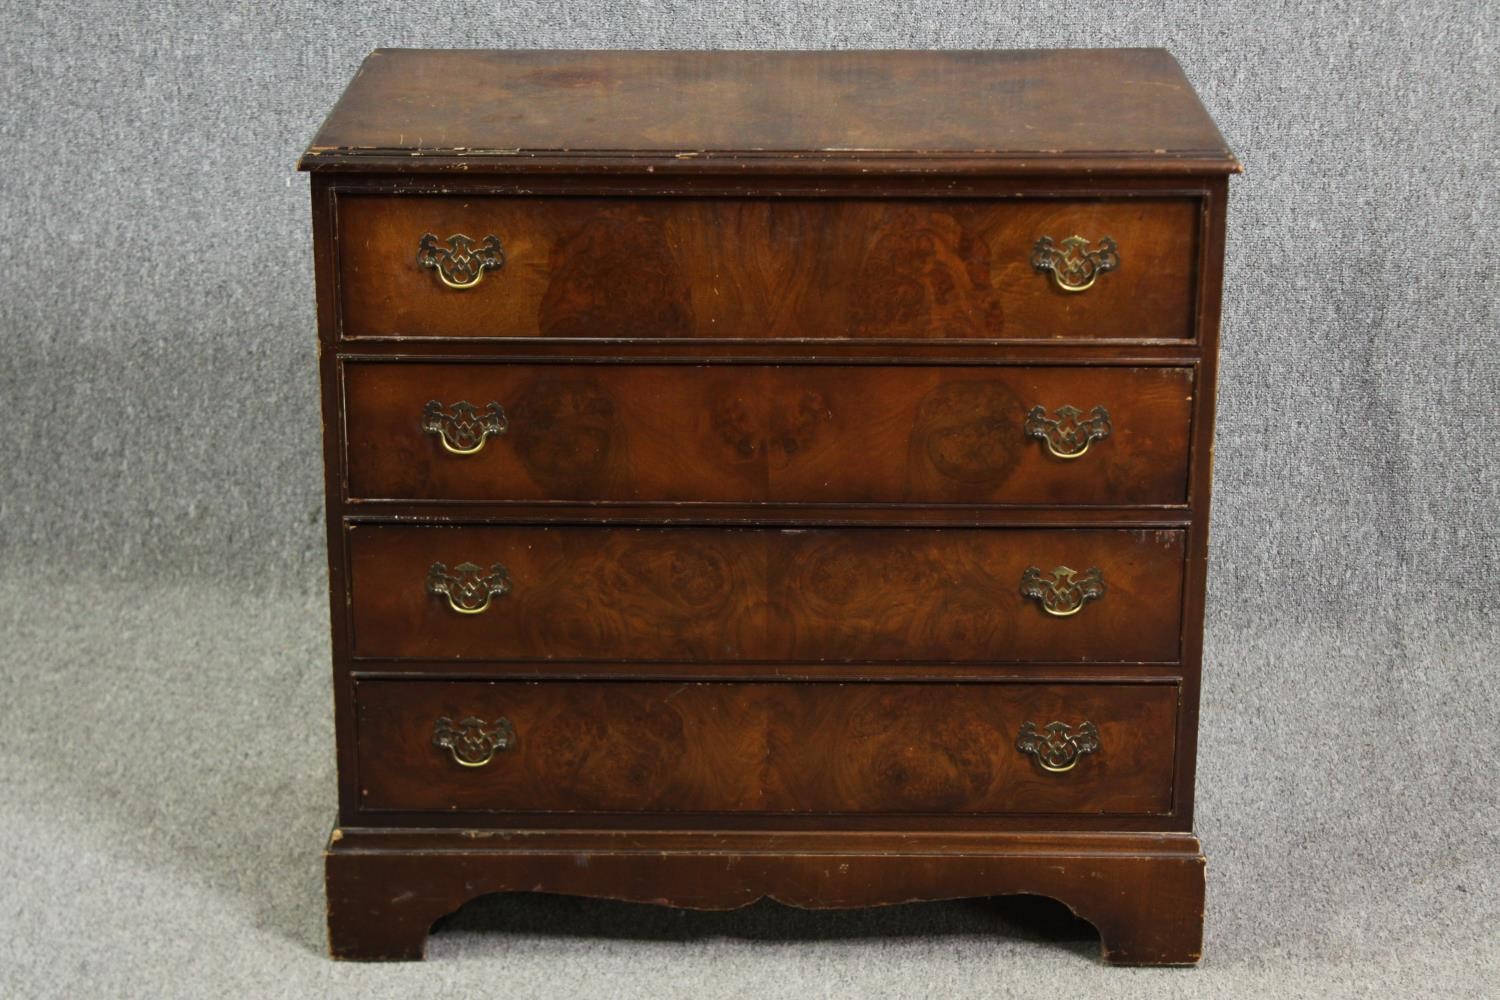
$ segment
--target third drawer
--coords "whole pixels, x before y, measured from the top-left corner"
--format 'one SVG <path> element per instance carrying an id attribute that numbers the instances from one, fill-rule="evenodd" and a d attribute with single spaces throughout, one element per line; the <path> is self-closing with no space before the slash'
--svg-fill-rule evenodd
<path id="1" fill-rule="evenodd" d="M 354 500 L 556 501 L 783 504 L 1033 504 L 1082 506 L 1183 505 L 1187 498 L 1194 374 L 1192 367 L 880 365 L 407 363 L 351 361 L 343 366 L 349 494 Z"/>
<path id="2" fill-rule="evenodd" d="M 495 661 L 822 662 L 1175 662 L 1179 655 L 1185 536 L 1182 529 L 940 528 L 831 527 L 810 529 L 511 525 L 426 526 L 355 524 L 348 529 L 353 653 L 370 658 Z"/>

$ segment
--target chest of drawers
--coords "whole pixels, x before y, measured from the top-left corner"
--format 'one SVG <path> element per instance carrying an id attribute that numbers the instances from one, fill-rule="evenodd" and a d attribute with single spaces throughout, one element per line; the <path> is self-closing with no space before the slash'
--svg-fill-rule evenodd
<path id="1" fill-rule="evenodd" d="M 421 958 L 431 923 L 482 893 L 536 890 L 713 909 L 769 898 L 804 907 L 844 907 L 1015 893 L 1054 896 L 1095 925 L 1112 962 L 1191 963 L 1201 952 L 1205 863 L 1191 826 L 1226 181 L 1238 167 L 1172 58 L 1161 50 L 834 53 L 380 52 L 372 53 L 309 149 L 320 334 L 339 805 L 326 859 L 330 944 L 339 958 Z"/>

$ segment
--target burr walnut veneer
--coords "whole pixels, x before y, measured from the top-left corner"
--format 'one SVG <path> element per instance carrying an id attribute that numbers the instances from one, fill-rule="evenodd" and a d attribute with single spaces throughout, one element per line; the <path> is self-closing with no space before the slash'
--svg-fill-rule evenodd
<path id="1" fill-rule="evenodd" d="M 538 891 L 726 909 L 767 897 L 804 907 L 845 907 L 996 894 L 1051 895 L 1097 926 L 1110 961 L 1188 964 L 1201 953 L 1205 862 L 1191 828 L 1226 180 L 1238 167 L 1171 57 L 1159 50 L 802 53 L 379 51 L 369 57 L 301 161 L 313 178 L 340 811 L 326 854 L 330 944 L 339 958 L 421 958 L 432 922 L 484 892 Z"/>

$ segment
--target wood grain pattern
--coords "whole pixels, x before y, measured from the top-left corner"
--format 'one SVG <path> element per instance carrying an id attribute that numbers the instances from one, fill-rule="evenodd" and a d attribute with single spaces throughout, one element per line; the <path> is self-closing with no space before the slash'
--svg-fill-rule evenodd
<path id="1" fill-rule="evenodd" d="M 338 202 L 342 332 L 347 338 L 396 337 L 675 339 L 1087 339 L 1191 339 L 1200 208 L 1193 198 L 976 200 L 675 198 L 633 199 L 347 195 Z M 1094 242 L 1108 235 L 1119 247 L 1120 265 L 1083 293 L 1065 293 L 1030 263 L 1034 244 L 1045 234 L 1059 241 L 1076 233 Z M 507 260 L 472 289 L 453 290 L 417 262 L 418 243 L 424 234 L 500 237 Z"/>
<path id="2" fill-rule="evenodd" d="M 1232 170 L 1235 162 L 1175 60 L 1162 49 L 809 52 L 434 51 L 382 49 L 370 54 L 303 158 L 303 168 L 359 169 L 363 163 L 405 159 L 405 169 L 431 169 L 455 159 L 471 170 L 522 169 L 540 153 L 578 161 L 635 153 L 700 168 L 727 153 L 784 163 L 813 159 L 887 159 L 904 154 L 931 162 L 946 154 L 1015 161 L 1034 171 L 1083 154 L 1105 169 L 1124 160 L 1141 169 L 1191 158 L 1199 169 Z"/>
<path id="3" fill-rule="evenodd" d="M 558 683 L 361 681 L 357 687 L 361 807 L 371 810 L 565 812 L 1068 813 L 1164 814 L 1171 811 L 1177 689 L 1175 685 L 912 684 L 589 682 Z M 1101 748 L 1064 774 L 1047 773 L 1014 747 L 1022 722 L 1043 726 L 1055 720 L 1096 724 Z M 492 720 L 504 716 L 515 725 L 515 744 L 482 767 L 461 767 L 431 741 L 437 718 Z"/>
<path id="4" fill-rule="evenodd" d="M 1075 661 L 1174 662 L 1178 655 L 1184 536 L 1178 530 L 900 530 L 871 528 L 792 530 L 697 528 L 359 526 L 349 529 L 353 650 L 357 656 L 444 660 L 638 660 L 698 662 L 708 671 L 716 664 L 740 662 Z M 1022 573 L 1029 566 L 1100 567 L 1108 593 L 1069 619 L 1051 617 L 1019 593 Z M 481 615 L 458 615 L 423 587 L 433 562 L 507 566 L 512 590 Z"/>
<path id="5" fill-rule="evenodd" d="M 1185 502 L 1193 372 L 1190 368 L 767 366 L 460 364 L 348 363 L 344 371 L 350 495 L 356 498 L 411 500 L 673 502 L 1165 505 Z M 1081 459 L 1060 460 L 1024 431 L 1027 412 L 1034 406 L 1107 407 L 1113 430 Z M 475 455 L 455 456 L 420 425 L 424 404 L 431 400 L 503 405 L 509 426 Z"/>
<path id="6" fill-rule="evenodd" d="M 482 892 L 546 891 L 717 909 L 768 898 L 816 908 L 1005 893 L 1051 894 L 1097 925 L 1111 962 L 1193 963 L 1202 950 L 1204 863 L 1192 827 L 1227 178 L 1238 166 L 1168 54 L 1137 50 L 1003 53 L 375 53 L 301 162 L 312 176 L 340 814 L 327 854 L 330 945 L 339 958 L 420 958 L 431 921 Z M 1068 469 L 1006 447 L 1019 396 L 1051 389 L 1121 396 L 1067 404 L 1109 407 L 1116 431 Z M 1081 698 L 1101 714 L 1106 750 L 1065 775 L 1016 774 L 1001 716 L 1024 707 L 1064 712 Z M 469 465 L 447 464 L 404 422 L 431 395 L 504 394 L 513 429 Z M 512 712 L 520 730 L 508 770 L 439 771 L 415 710 Z M 414 264 L 422 234 L 483 236 L 493 226 L 509 258 L 477 288 L 454 293 Z M 1067 296 L 1029 265 L 1037 237 L 1114 238 L 1122 263 L 1087 292 Z M 514 587 L 487 614 L 461 617 L 423 588 L 435 560 L 507 563 Z M 1020 598 L 1020 570 L 1062 564 L 1103 570 L 1107 594 L 1064 621 Z"/>

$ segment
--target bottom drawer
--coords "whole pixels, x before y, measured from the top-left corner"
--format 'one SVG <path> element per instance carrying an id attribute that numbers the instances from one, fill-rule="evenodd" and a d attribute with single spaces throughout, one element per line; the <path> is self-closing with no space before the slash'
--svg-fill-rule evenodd
<path id="1" fill-rule="evenodd" d="M 1075 683 L 1042 685 L 1010 682 L 938 683 L 880 682 L 458 681 L 364 680 L 356 685 L 358 778 L 363 810 L 565 813 L 671 812 L 784 814 L 1067 813 L 1158 815 L 1171 813 L 1179 689 L 1175 684 Z"/>

